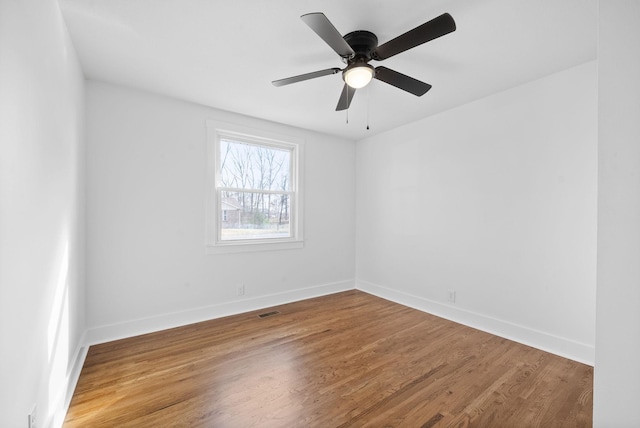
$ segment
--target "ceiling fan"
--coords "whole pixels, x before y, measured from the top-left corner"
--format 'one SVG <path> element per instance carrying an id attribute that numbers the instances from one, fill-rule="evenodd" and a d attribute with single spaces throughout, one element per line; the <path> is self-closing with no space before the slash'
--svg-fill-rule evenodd
<path id="1" fill-rule="evenodd" d="M 381 61 L 456 30 L 456 24 L 450 14 L 445 13 L 379 46 L 377 37 L 373 32 L 361 30 L 350 32 L 343 37 L 323 13 L 311 13 L 300 16 L 302 20 L 339 55 L 346 65 L 345 69 L 331 68 L 273 81 L 272 84 L 277 87 L 341 72 L 345 83 L 335 111 L 348 109 L 356 90 L 365 86 L 374 78 L 418 96 L 423 96 L 432 86 L 418 80 L 383 66 L 374 67 L 369 64 L 370 60 Z"/>

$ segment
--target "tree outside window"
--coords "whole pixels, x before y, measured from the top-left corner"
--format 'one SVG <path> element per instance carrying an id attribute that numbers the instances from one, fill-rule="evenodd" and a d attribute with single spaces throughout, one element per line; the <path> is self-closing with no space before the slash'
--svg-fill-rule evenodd
<path id="1" fill-rule="evenodd" d="M 239 207 L 238 220 L 235 224 L 223 224 L 220 230 L 220 239 L 224 241 L 229 240 L 291 238 L 290 218 L 291 214 L 290 204 L 292 195 L 291 184 L 292 149 L 249 143 L 228 138 L 219 138 L 219 157 L 220 161 L 218 190 L 222 209 L 225 204 L 235 204 Z"/>

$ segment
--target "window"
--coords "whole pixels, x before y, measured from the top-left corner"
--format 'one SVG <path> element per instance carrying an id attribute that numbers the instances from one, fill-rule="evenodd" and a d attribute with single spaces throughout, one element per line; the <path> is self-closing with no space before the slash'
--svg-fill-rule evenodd
<path id="1" fill-rule="evenodd" d="M 241 127 L 237 125 L 209 121 L 207 125 L 208 149 L 208 169 L 207 252 L 214 253 L 296 248 L 302 248 L 302 208 L 300 167 L 302 143 L 293 138 Z"/>

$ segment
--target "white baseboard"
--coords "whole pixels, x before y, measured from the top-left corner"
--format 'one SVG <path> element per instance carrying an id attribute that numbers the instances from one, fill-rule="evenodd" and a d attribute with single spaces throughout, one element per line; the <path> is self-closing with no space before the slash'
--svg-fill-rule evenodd
<path id="1" fill-rule="evenodd" d="M 594 366 L 595 347 L 568 339 L 532 329 L 526 327 L 465 310 L 399 291 L 365 281 L 357 280 L 355 288 L 368 293 L 425 312 L 480 330 L 570 359 L 589 365 Z"/>
<path id="2" fill-rule="evenodd" d="M 353 289 L 355 288 L 355 280 L 345 281 L 327 284 L 280 293 L 239 300 L 180 312 L 164 314 L 158 316 L 92 328 L 87 331 L 85 343 L 88 346 L 176 327 L 265 308 Z"/>
<path id="3" fill-rule="evenodd" d="M 54 412 L 62 417 L 55 417 L 48 426 L 56 428 L 61 427 L 79 378 L 90 345 L 106 342 L 222 317 L 256 310 L 349 290 L 354 288 L 379 297 L 474 328 L 586 364 L 593 366 L 595 352 L 594 347 L 497 319 L 458 308 L 361 280 L 344 281 L 241 300 L 148 318 L 93 328 L 86 331 L 84 337 L 74 355 L 74 363 L 68 378 L 67 396 L 63 407 Z"/>
<path id="4" fill-rule="evenodd" d="M 159 316 L 92 328 L 86 331 L 85 348 L 91 345 L 120 339 L 223 317 L 348 290 L 355 288 L 388 300 L 502 337 L 586 364 L 594 366 L 595 347 L 589 345 L 529 328 L 506 321 L 462 309 L 362 280 L 349 280 L 280 293 L 239 300 L 180 312 L 165 314 Z"/>
<path id="5" fill-rule="evenodd" d="M 78 345 L 72 357 L 73 363 L 69 370 L 66 380 L 66 393 L 63 401 L 61 400 L 57 403 L 52 403 L 55 408 L 53 410 L 51 414 L 51 419 L 41 426 L 53 428 L 60 428 L 62 427 L 81 373 L 87 355 L 88 347 L 83 344 L 85 344 L 86 332 L 80 340 Z"/>

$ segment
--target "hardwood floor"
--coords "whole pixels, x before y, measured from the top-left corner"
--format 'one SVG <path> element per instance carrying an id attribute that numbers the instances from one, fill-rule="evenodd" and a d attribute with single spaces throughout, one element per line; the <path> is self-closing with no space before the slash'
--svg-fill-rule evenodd
<path id="1" fill-rule="evenodd" d="M 470 427 L 591 427 L 593 371 L 591 367 L 464 326 L 354 290 L 99 345 L 90 348 L 63 427 Z M 279 310 L 278 314 L 259 319 L 258 314 Z"/>

